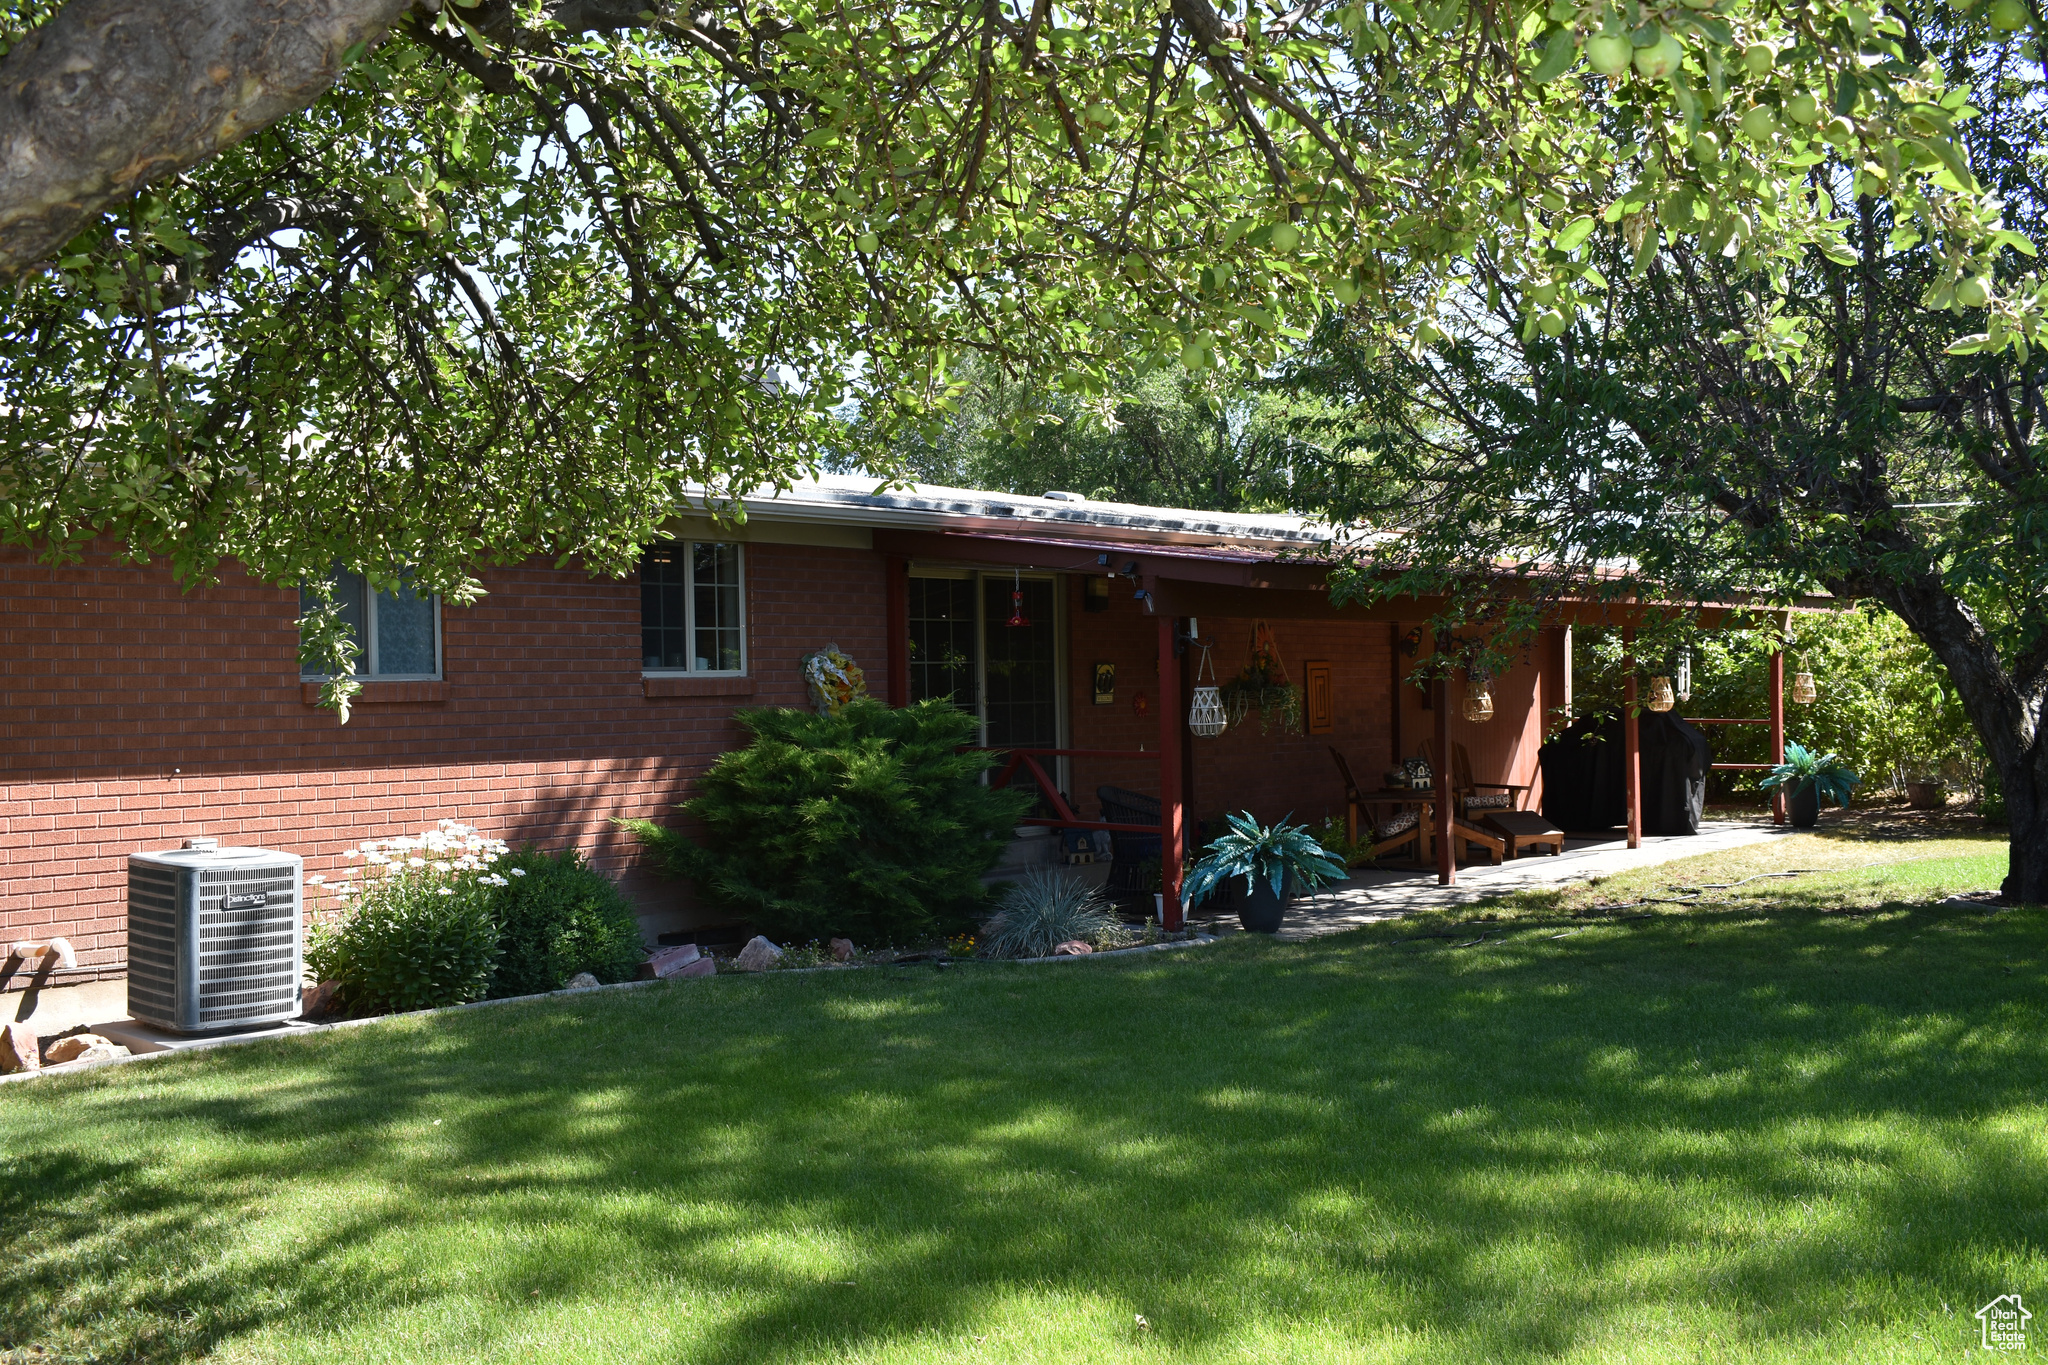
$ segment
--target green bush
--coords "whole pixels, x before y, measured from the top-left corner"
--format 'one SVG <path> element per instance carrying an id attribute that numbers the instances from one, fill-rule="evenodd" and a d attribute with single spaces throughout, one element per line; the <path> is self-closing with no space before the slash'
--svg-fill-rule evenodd
<path id="1" fill-rule="evenodd" d="M 972 919 L 990 899 L 980 879 L 994 866 L 1031 799 L 1025 792 L 989 789 L 980 779 L 995 760 L 989 753 L 960 751 L 975 740 L 976 720 L 944 699 L 894 709 L 864 698 L 831 717 L 790 709 L 742 710 L 737 719 L 754 737 L 745 748 L 722 755 L 701 780 L 698 795 L 678 808 L 702 828 L 702 842 L 644 820 L 621 820 L 654 852 L 667 871 L 692 880 L 703 897 L 774 934 L 801 939 L 841 934 L 872 941 L 905 942 Z"/>
<path id="2" fill-rule="evenodd" d="M 341 1002 L 352 1015 L 371 1015 L 465 1003 L 486 997 L 500 958 L 499 928 L 488 901 L 492 889 L 472 874 L 450 879 L 429 869 L 378 880 L 367 885 L 351 911 L 337 923 L 315 925 L 305 951 L 306 964 L 317 980 L 339 980 Z"/>
<path id="3" fill-rule="evenodd" d="M 561 989 L 578 972 L 588 972 L 606 983 L 630 979 L 645 955 L 634 909 L 616 885 L 573 850 L 549 854 L 530 847 L 498 860 L 492 870 L 507 881 L 493 892 L 490 905 L 496 917 L 502 953 L 488 994 L 494 999 Z"/>

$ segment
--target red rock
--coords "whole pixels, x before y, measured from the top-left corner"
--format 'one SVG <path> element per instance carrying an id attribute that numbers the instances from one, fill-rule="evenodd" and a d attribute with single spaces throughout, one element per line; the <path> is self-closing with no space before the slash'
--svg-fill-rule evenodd
<path id="1" fill-rule="evenodd" d="M 832 938 L 829 943 L 830 954 L 835 961 L 843 963 L 853 960 L 857 953 L 855 946 L 848 938 Z"/>
<path id="2" fill-rule="evenodd" d="M 340 981 L 331 979 L 319 983 L 312 990 L 305 992 L 302 998 L 301 1017 L 309 1019 L 322 1018 L 335 1009 L 335 997 L 340 987 Z"/>
<path id="3" fill-rule="evenodd" d="M 42 1064 L 39 1035 L 28 1025 L 20 1023 L 8 1023 L 0 1027 L 0 1074 L 39 1070 Z"/>
<path id="4" fill-rule="evenodd" d="M 680 979 L 708 976 L 716 974 L 716 967 L 714 961 L 706 956 L 682 967 L 671 975 L 668 979 Z"/>
<path id="5" fill-rule="evenodd" d="M 1075 956 L 1092 954 L 1094 950 L 1090 944 L 1076 940 L 1071 940 L 1057 945 L 1053 951 L 1053 956 Z"/>
<path id="6" fill-rule="evenodd" d="M 696 945 L 690 944 L 660 950 L 639 966 L 636 973 L 637 979 L 646 980 L 668 979 L 682 975 L 700 975 L 705 973 L 687 971 L 694 964 L 709 961 L 702 957 Z"/>

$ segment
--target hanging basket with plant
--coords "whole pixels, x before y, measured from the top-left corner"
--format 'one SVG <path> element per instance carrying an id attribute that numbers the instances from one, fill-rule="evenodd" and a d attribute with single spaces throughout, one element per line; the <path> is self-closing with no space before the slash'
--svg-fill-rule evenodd
<path id="1" fill-rule="evenodd" d="M 1254 624 L 1247 666 L 1238 676 L 1220 687 L 1220 696 L 1231 726 L 1239 726 L 1252 713 L 1257 713 L 1262 734 L 1275 725 L 1282 732 L 1302 725 L 1302 690 L 1292 682 L 1267 624 L 1260 620 Z"/>

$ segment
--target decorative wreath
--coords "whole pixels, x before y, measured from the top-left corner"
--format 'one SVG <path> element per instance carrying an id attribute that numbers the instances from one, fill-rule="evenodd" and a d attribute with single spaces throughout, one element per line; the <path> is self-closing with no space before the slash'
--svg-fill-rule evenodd
<path id="1" fill-rule="evenodd" d="M 852 658 L 841 651 L 835 643 L 828 643 L 821 649 L 804 657 L 801 662 L 802 671 L 814 703 L 821 714 L 835 716 L 855 699 L 869 695 L 864 672 Z"/>

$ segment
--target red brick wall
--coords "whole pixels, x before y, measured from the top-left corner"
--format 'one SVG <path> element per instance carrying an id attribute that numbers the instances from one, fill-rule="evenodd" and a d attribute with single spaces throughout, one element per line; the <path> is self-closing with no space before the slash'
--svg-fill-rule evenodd
<path id="1" fill-rule="evenodd" d="M 165 570 L 119 566 L 104 557 L 57 569 L 0 551 L 0 941 L 50 932 L 70 936 L 85 968 L 116 969 L 126 950 L 122 912 L 126 854 L 199 834 L 301 852 L 309 873 L 335 872 L 343 846 L 457 817 L 510 841 L 580 847 L 622 879 L 646 912 L 674 919 L 686 910 L 681 891 L 642 868 L 635 844 L 608 823 L 610 815 L 661 816 L 688 793 L 689 778 L 740 738 L 730 714 L 736 704 L 804 704 L 797 659 L 831 639 L 864 663 L 876 694 L 885 691 L 880 557 L 864 551 L 755 544 L 746 559 L 751 696 L 646 697 L 641 681 L 638 585 L 536 566 L 484 574 L 488 594 L 474 607 L 443 610 L 445 687 L 390 686 L 390 691 L 440 693 L 441 700 L 366 701 L 345 727 L 307 702 L 296 667 L 296 596 L 231 573 L 215 588 L 183 593 Z"/>

